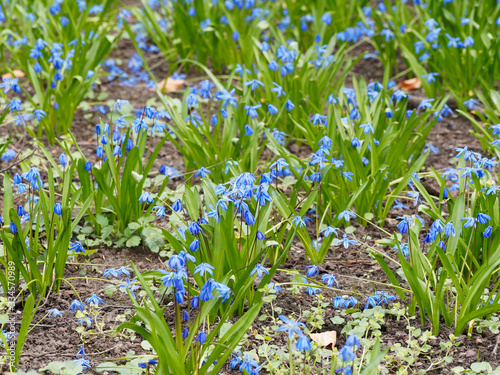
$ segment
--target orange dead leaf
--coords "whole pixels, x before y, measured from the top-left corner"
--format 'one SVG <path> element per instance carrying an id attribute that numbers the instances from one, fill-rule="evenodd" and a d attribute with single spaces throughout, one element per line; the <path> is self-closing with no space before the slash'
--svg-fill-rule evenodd
<path id="1" fill-rule="evenodd" d="M 178 90 L 184 83 L 185 82 L 183 79 L 179 80 L 173 79 L 172 77 L 168 77 L 165 81 L 165 79 L 161 81 L 158 85 L 160 91 L 165 92 L 170 92 Z"/>
<path id="2" fill-rule="evenodd" d="M 417 77 L 415 78 L 410 79 L 400 82 L 398 85 L 399 88 L 406 92 L 408 91 L 415 90 L 421 88 L 422 84 L 421 80 Z"/>
<path id="3" fill-rule="evenodd" d="M 18 69 L 15 69 L 13 70 L 14 76 L 10 73 L 6 73 L 1 76 L 1 78 L 21 78 L 25 77 L 25 73 L 22 71 Z"/>
<path id="4" fill-rule="evenodd" d="M 317 333 L 313 333 L 309 335 L 313 341 L 320 345 L 321 345 L 328 349 L 333 349 L 336 343 L 336 331 L 326 331 L 328 332 Z"/>

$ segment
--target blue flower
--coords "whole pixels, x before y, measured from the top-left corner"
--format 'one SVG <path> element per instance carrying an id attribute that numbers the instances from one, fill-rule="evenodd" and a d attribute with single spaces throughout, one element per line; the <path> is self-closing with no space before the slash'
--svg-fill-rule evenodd
<path id="1" fill-rule="evenodd" d="M 303 335 L 303 334 L 300 327 L 305 328 L 305 324 L 303 323 L 294 321 L 282 315 L 277 316 L 282 320 L 285 324 L 277 328 L 277 332 L 287 332 L 290 340 L 293 339 L 293 338 L 295 334 L 299 336 Z"/>
<path id="2" fill-rule="evenodd" d="M 439 76 L 439 73 L 429 73 L 421 76 L 421 78 L 426 78 L 426 81 L 429 85 L 432 82 L 436 82 L 435 76 Z"/>
<path id="3" fill-rule="evenodd" d="M 252 74 L 252 72 L 239 63 L 236 64 L 235 73 L 238 73 L 241 77 L 245 71 L 248 74 Z"/>
<path id="4" fill-rule="evenodd" d="M 432 98 L 430 99 L 423 99 L 420 103 L 417 108 L 418 110 L 423 109 L 427 109 L 432 108 L 432 104 L 431 103 L 436 99 Z"/>
<path id="5" fill-rule="evenodd" d="M 206 335 L 204 331 L 201 331 L 195 340 L 201 344 L 205 343 L 207 339 Z"/>
<path id="6" fill-rule="evenodd" d="M 380 300 L 378 296 L 374 295 L 367 297 L 367 300 L 365 305 L 364 308 L 367 309 L 371 307 L 375 307 L 379 305 L 381 301 Z"/>
<path id="7" fill-rule="evenodd" d="M 250 125 L 249 124 L 245 124 L 244 131 L 245 129 L 245 135 L 248 136 L 252 135 L 254 132 Z"/>
<path id="8" fill-rule="evenodd" d="M 303 228 L 305 225 L 305 223 L 302 217 L 298 216 L 295 216 L 293 220 L 292 219 L 292 223 L 295 227 L 300 226 L 300 228 Z"/>
<path id="9" fill-rule="evenodd" d="M 465 221 L 463 227 L 466 228 L 473 226 L 474 228 L 476 227 L 476 223 L 477 219 L 473 217 L 465 217 L 460 220 Z"/>
<path id="10" fill-rule="evenodd" d="M 347 309 L 349 307 L 354 307 L 358 304 L 358 300 L 354 297 L 351 296 L 345 301 Z"/>
<path id="11" fill-rule="evenodd" d="M 94 304 L 95 306 L 99 306 L 100 303 L 104 304 L 104 300 L 100 298 L 95 294 L 94 294 L 86 300 L 86 303 L 89 304 Z"/>
<path id="12" fill-rule="evenodd" d="M 338 289 L 339 285 L 335 275 L 331 274 L 324 274 L 326 275 L 322 275 L 321 279 L 328 287 L 332 287 L 334 283 L 335 283 Z"/>
<path id="13" fill-rule="evenodd" d="M 407 233 L 411 224 L 412 224 L 412 219 L 411 219 L 407 217 L 397 217 L 397 219 L 402 219 L 402 220 L 398 225 L 397 227 L 402 234 Z"/>
<path id="14" fill-rule="evenodd" d="M 355 354 L 351 346 L 344 345 L 339 351 L 339 355 L 343 362 L 352 361 L 355 359 Z"/>
<path id="15" fill-rule="evenodd" d="M 198 234 L 203 231 L 202 230 L 198 224 L 196 222 L 192 221 L 189 225 L 187 229 L 193 236 L 199 235 Z"/>
<path id="16" fill-rule="evenodd" d="M 246 115 L 253 119 L 258 118 L 258 114 L 256 110 L 263 106 L 260 104 L 252 106 L 245 105 L 244 108 L 245 112 L 246 110 Z"/>
<path id="17" fill-rule="evenodd" d="M 251 271 L 250 276 L 251 276 L 256 273 L 257 273 L 258 277 L 261 278 L 262 278 L 263 274 L 269 274 L 269 271 L 265 268 L 259 263 L 257 263 L 257 264 L 253 270 Z"/>
<path id="18" fill-rule="evenodd" d="M 199 177 L 203 178 L 210 174 L 212 173 L 207 169 L 203 167 L 202 167 L 195 173 L 194 177 Z"/>
<path id="19" fill-rule="evenodd" d="M 204 277 L 207 273 L 211 275 L 213 275 L 213 273 L 214 267 L 207 263 L 205 263 L 203 262 L 196 266 L 194 270 L 194 274 L 199 273 L 201 277 Z"/>
<path id="20" fill-rule="evenodd" d="M 479 222 L 481 224 L 487 224 L 487 222 L 491 220 L 491 217 L 487 215 L 482 213 L 478 213 L 477 218 L 477 222 Z"/>
<path id="21" fill-rule="evenodd" d="M 337 218 L 337 220 L 341 220 L 339 219 L 343 218 L 345 222 L 349 223 L 350 222 L 350 218 L 356 218 L 356 216 L 352 211 L 348 210 L 343 210 L 345 211 L 340 212 Z"/>
<path id="22" fill-rule="evenodd" d="M 145 203 L 149 204 L 153 203 L 154 199 L 152 197 L 149 193 L 150 192 L 143 192 L 138 200 L 141 203 L 147 202 Z"/>
<path id="23" fill-rule="evenodd" d="M 212 295 L 213 290 L 215 287 L 214 283 L 215 283 L 214 279 L 210 278 L 205 283 L 202 287 L 200 292 L 200 296 L 199 297 L 201 301 L 205 302 L 213 299 L 213 293 Z"/>
<path id="24" fill-rule="evenodd" d="M 397 252 L 401 252 L 405 258 L 409 256 L 409 248 L 407 243 L 401 243 L 399 247 L 397 246 L 399 245 L 395 245 L 394 244 L 393 249 L 399 251 Z"/>
<path id="25" fill-rule="evenodd" d="M 492 226 L 488 226 L 484 231 L 483 233 L 483 237 L 488 238 L 491 236 L 492 232 Z"/>
<path id="26" fill-rule="evenodd" d="M 156 212 L 156 216 L 159 218 L 165 217 L 167 216 L 166 211 L 164 206 L 154 206 L 152 210 Z"/>
<path id="27" fill-rule="evenodd" d="M 279 98 L 281 95 L 286 96 L 286 94 L 281 86 L 274 82 L 271 83 L 276 86 L 269 91 L 276 93 L 276 98 Z"/>
<path id="28" fill-rule="evenodd" d="M 244 86 L 246 87 L 250 86 L 251 90 L 252 91 L 253 91 L 259 87 L 259 85 L 263 87 L 264 87 L 264 84 L 260 81 L 254 78 L 254 79 L 251 80 L 245 83 Z"/>
<path id="29" fill-rule="evenodd" d="M 350 245 L 356 245 L 357 243 L 357 241 L 353 240 L 349 240 L 346 234 L 343 234 L 343 238 L 341 239 L 336 240 L 335 243 L 336 246 L 341 245 L 343 245 L 346 250 L 349 246 Z"/>
<path id="30" fill-rule="evenodd" d="M 319 232 L 320 234 L 323 233 L 325 237 L 329 237 L 332 234 L 334 234 L 336 237 L 337 235 L 338 228 L 332 227 L 333 226 L 329 226 L 323 229 Z"/>
<path id="31" fill-rule="evenodd" d="M 309 339 L 304 335 L 300 335 L 295 345 L 295 348 L 300 351 L 305 350 L 303 351 L 307 351 L 311 350 L 311 343 Z"/>
<path id="32" fill-rule="evenodd" d="M 168 261 L 168 264 L 171 269 L 181 269 L 184 267 L 185 263 L 185 259 L 179 254 L 173 254 Z"/>
<path id="33" fill-rule="evenodd" d="M 215 98 L 220 101 L 221 100 L 223 101 L 222 106 L 222 108 L 224 108 L 229 104 L 236 108 L 237 104 L 237 99 L 233 97 L 234 93 L 235 93 L 235 89 L 232 89 L 229 93 L 227 90 L 223 89 L 215 94 Z"/>
<path id="34" fill-rule="evenodd" d="M 68 310 L 70 310 L 73 312 L 75 312 L 75 310 L 79 310 L 83 312 L 86 306 L 83 302 L 80 301 L 75 299 L 71 303 Z"/>
<path id="35" fill-rule="evenodd" d="M 75 254 L 80 253 L 84 253 L 86 252 L 83 246 L 80 242 L 76 241 L 77 242 L 71 242 L 71 241 L 69 242 L 70 248 L 69 246 L 69 251 L 73 251 Z"/>
<path id="36" fill-rule="evenodd" d="M 278 114 L 278 110 L 274 105 L 270 104 L 268 106 L 268 110 L 271 115 L 275 115 L 277 112 Z"/>
<path id="37" fill-rule="evenodd" d="M 315 295 L 322 292 L 321 291 L 319 288 L 307 287 L 304 292 L 304 293 L 308 293 L 310 295 Z"/>
<path id="38" fill-rule="evenodd" d="M 284 158 L 280 158 L 275 162 L 272 164 L 271 164 L 270 168 L 276 168 L 278 171 L 279 172 L 283 171 L 283 169 L 288 167 L 289 165 Z"/>
<path id="39" fill-rule="evenodd" d="M 89 328 L 90 328 L 92 324 L 93 320 L 91 318 L 85 317 L 86 318 L 81 318 L 77 319 L 77 323 L 80 325 L 86 324 L 88 329 Z"/>
<path id="40" fill-rule="evenodd" d="M 393 39 L 395 38 L 395 36 L 393 32 L 391 30 L 387 29 L 383 29 L 380 34 L 380 35 L 385 36 L 385 41 L 388 42 Z"/>
<path id="41" fill-rule="evenodd" d="M 357 346 L 358 349 L 359 347 L 360 349 L 361 345 L 360 341 L 355 334 L 350 334 L 347 339 L 345 345 L 351 347 Z"/>
<path id="42" fill-rule="evenodd" d="M 319 270 L 317 265 L 309 265 L 311 266 L 306 266 L 305 269 L 307 270 L 306 274 L 308 277 L 312 277 L 315 276 L 319 274 Z"/>
<path id="43" fill-rule="evenodd" d="M 320 124 L 326 126 L 327 120 L 327 116 L 316 113 L 310 118 L 309 122 L 312 122 L 314 126 Z"/>
<path id="44" fill-rule="evenodd" d="M 89 360 L 85 359 L 84 347 L 82 345 L 81 347 L 77 353 L 76 358 L 77 359 L 73 360 L 78 365 L 82 366 L 83 371 L 84 370 L 88 368 L 91 368 Z"/>
<path id="45" fill-rule="evenodd" d="M 124 289 L 126 290 L 124 291 L 129 291 L 133 298 L 135 298 L 135 296 L 134 291 L 140 288 L 138 287 L 140 286 L 132 284 L 137 281 L 136 279 L 130 280 L 127 276 L 125 283 L 125 284 L 120 285 L 119 288 Z"/>
<path id="46" fill-rule="evenodd" d="M 321 17 L 321 21 L 327 25 L 328 26 L 330 26 L 332 22 L 332 15 L 329 13 L 324 13 Z"/>
<path id="47" fill-rule="evenodd" d="M 336 296 L 335 298 L 334 296 L 333 304 L 335 309 L 340 308 L 346 308 L 348 307 L 346 301 L 340 296 Z"/>
<path id="48" fill-rule="evenodd" d="M 230 298 L 231 294 L 231 289 L 226 285 L 221 283 L 215 282 L 215 289 L 219 292 L 219 296 L 216 298 L 222 298 L 222 302 L 224 302 Z"/>
<path id="49" fill-rule="evenodd" d="M 452 222 L 450 222 L 446 224 L 444 230 L 445 236 L 448 237 L 453 236 L 453 238 L 456 234 L 456 232 Z"/>
<path id="50" fill-rule="evenodd" d="M 60 316 L 58 317 L 62 317 L 62 312 L 57 309 L 58 308 L 52 308 L 54 309 L 50 309 L 46 312 L 48 313 L 48 317 L 52 317 L 54 318 Z"/>
<path id="51" fill-rule="evenodd" d="M 363 124 L 359 125 L 359 128 L 363 129 L 363 133 L 366 134 L 370 133 L 374 133 L 374 129 L 372 125 L 373 124 L 367 123 L 365 124 Z"/>
<path id="52" fill-rule="evenodd" d="M 395 301 L 396 299 L 395 297 L 391 295 L 384 291 L 376 291 L 375 294 L 376 298 L 378 299 L 379 303 L 384 302 L 389 305 L 389 301 Z"/>
<path id="53" fill-rule="evenodd" d="M 394 201 L 394 206 L 391 208 L 396 209 L 409 209 L 409 207 L 400 202 L 396 199 Z"/>
<path id="54" fill-rule="evenodd" d="M 469 99 L 463 102 L 463 104 L 466 108 L 470 110 L 474 110 L 476 105 L 479 103 L 474 99 L 472 98 Z"/>
<path id="55" fill-rule="evenodd" d="M 190 304 L 193 309 L 197 309 L 199 306 L 199 296 L 193 296 L 193 297 Z"/>
<path id="56" fill-rule="evenodd" d="M 245 355 L 241 364 L 239 368 L 240 372 L 246 371 L 249 375 L 258 375 L 259 371 L 261 367 L 259 366 L 258 362 L 252 359 L 251 358 L 248 354 L 245 354 Z"/>
<path id="57" fill-rule="evenodd" d="M 198 239 L 194 239 L 191 243 L 189 247 L 189 250 L 193 252 L 196 252 L 199 248 L 199 241 Z"/>

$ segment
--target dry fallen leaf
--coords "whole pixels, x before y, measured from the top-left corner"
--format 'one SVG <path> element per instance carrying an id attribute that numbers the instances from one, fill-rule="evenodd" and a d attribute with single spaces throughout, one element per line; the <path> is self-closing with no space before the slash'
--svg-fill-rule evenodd
<path id="1" fill-rule="evenodd" d="M 422 84 L 421 80 L 417 77 L 415 78 L 410 79 L 400 82 L 398 85 L 399 88 L 406 92 L 408 91 L 415 90 L 421 88 Z"/>
<path id="2" fill-rule="evenodd" d="M 165 79 L 161 81 L 158 85 L 160 91 L 165 92 L 170 92 L 178 90 L 184 83 L 184 79 L 178 80 L 171 78 L 173 77 L 168 77 L 165 81 Z"/>
<path id="3" fill-rule="evenodd" d="M 333 349 L 336 343 L 336 331 L 328 331 L 326 332 L 318 333 L 314 333 L 310 334 L 311 339 L 318 344 L 323 346 L 328 349 Z"/>
<path id="4" fill-rule="evenodd" d="M 16 78 L 21 78 L 25 77 L 25 73 L 22 71 L 18 69 L 15 69 L 13 70 L 14 76 L 10 73 L 6 73 L 1 76 L 1 78 L 11 78 L 11 79 L 15 77 Z"/>

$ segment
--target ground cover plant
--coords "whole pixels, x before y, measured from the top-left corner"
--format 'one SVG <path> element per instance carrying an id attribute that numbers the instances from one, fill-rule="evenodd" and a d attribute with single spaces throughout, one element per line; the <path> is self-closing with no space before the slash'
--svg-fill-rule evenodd
<path id="1" fill-rule="evenodd" d="M 499 373 L 500 313 L 500 201 L 498 183 L 500 136 L 499 56 L 500 2 L 461 0 L 425 1 L 162 0 L 117 2 L 105 0 L 12 0 L 0 2 L 0 167 L 2 194 L 0 205 L 0 372 L 16 374 L 481 374 Z"/>

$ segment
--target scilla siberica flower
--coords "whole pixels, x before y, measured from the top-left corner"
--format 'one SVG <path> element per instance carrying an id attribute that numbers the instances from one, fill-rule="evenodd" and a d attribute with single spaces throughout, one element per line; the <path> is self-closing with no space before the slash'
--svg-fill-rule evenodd
<path id="1" fill-rule="evenodd" d="M 303 351 L 307 351 L 311 350 L 311 343 L 307 336 L 303 335 L 300 335 L 295 345 L 295 348 L 300 351 L 305 350 Z"/>
<path id="2" fill-rule="evenodd" d="M 403 234 L 408 232 L 409 228 L 412 223 L 412 219 L 411 219 L 407 217 L 397 217 L 397 219 L 402 219 L 402 221 L 397 226 L 400 232 L 401 233 Z"/>
<path id="3" fill-rule="evenodd" d="M 144 203 L 145 201 L 148 205 L 149 204 L 153 203 L 154 199 L 152 197 L 149 193 L 150 192 L 143 192 L 139 198 L 138 200 L 140 203 Z"/>
<path id="4" fill-rule="evenodd" d="M 346 250 L 349 246 L 350 245 L 356 245 L 357 243 L 357 241 L 353 240 L 349 240 L 349 239 L 346 234 L 344 234 L 342 239 L 339 239 L 335 241 L 334 245 L 339 246 L 339 245 L 343 245 Z"/>
<path id="5" fill-rule="evenodd" d="M 340 212 L 337 218 L 337 220 L 341 220 L 343 218 L 345 222 L 349 223 L 351 217 L 354 218 L 356 218 L 356 216 L 352 211 L 348 210 L 343 210 L 345 211 Z"/>
<path id="6" fill-rule="evenodd" d="M 125 292 L 129 291 L 133 298 L 135 298 L 134 290 L 139 289 L 139 286 L 137 285 L 132 284 L 138 280 L 135 279 L 131 280 L 127 277 L 125 281 L 125 284 L 120 285 L 119 287 L 120 289 L 124 289 Z"/>
<path id="7" fill-rule="evenodd" d="M 86 306 L 83 302 L 80 301 L 75 299 L 71 303 L 68 310 L 71 310 L 73 313 L 76 310 L 84 311 L 84 310 Z"/>
<path id="8" fill-rule="evenodd" d="M 269 274 L 269 271 L 265 268 L 259 263 L 255 266 L 255 267 L 250 274 L 251 277 L 253 274 L 257 273 L 258 277 L 261 278 L 262 278 L 263 274 Z"/>
<path id="9" fill-rule="evenodd" d="M 322 281 L 329 287 L 333 287 L 334 283 L 335 283 L 338 289 L 339 285 L 339 284 L 337 280 L 336 279 L 335 275 L 330 274 L 326 274 L 321 276 Z"/>
<path id="10" fill-rule="evenodd" d="M 312 277 L 317 275 L 319 274 L 319 270 L 317 265 L 311 265 L 304 268 L 307 270 L 306 274 L 308 277 Z"/>
<path id="11" fill-rule="evenodd" d="M 204 302 L 208 301 L 213 299 L 213 293 L 212 295 L 213 290 L 215 287 L 215 283 L 214 279 L 210 278 L 205 283 L 202 287 L 200 292 L 199 299 Z"/>
<path id="12" fill-rule="evenodd" d="M 104 300 L 100 298 L 95 294 L 94 293 L 91 297 L 86 300 L 87 305 L 88 304 L 92 304 L 96 306 L 99 306 L 100 304 L 104 304 Z"/>
<path id="13" fill-rule="evenodd" d="M 305 328 L 305 324 L 300 322 L 294 321 L 282 315 L 277 316 L 282 320 L 285 324 L 277 328 L 277 332 L 287 332 L 289 340 L 293 339 L 294 335 L 302 336 L 303 334 L 301 330 L 301 328 Z"/>
<path id="14" fill-rule="evenodd" d="M 491 236 L 492 232 L 492 226 L 488 226 L 484 231 L 483 233 L 483 237 L 488 238 Z"/>
<path id="15" fill-rule="evenodd" d="M 64 167 L 65 166 L 68 164 L 68 160 L 66 154 L 62 153 L 59 157 L 59 161 L 60 165 Z"/>
<path id="16" fill-rule="evenodd" d="M 62 207 L 60 203 L 56 203 L 54 206 L 54 210 L 53 208 L 54 214 L 55 214 L 59 216 L 62 214 Z"/>
<path id="17" fill-rule="evenodd" d="M 202 167 L 195 173 L 194 177 L 198 177 L 203 178 L 210 174 L 212 173 L 207 169 L 203 167 Z"/>
<path id="18" fill-rule="evenodd" d="M 302 217 L 298 216 L 295 216 L 293 220 L 292 219 L 292 223 L 295 227 L 300 226 L 300 228 L 303 228 L 305 225 L 305 223 Z"/>
<path id="19" fill-rule="evenodd" d="M 289 165 L 284 158 L 280 158 L 275 162 L 272 164 L 271 164 L 270 168 L 276 168 L 279 172 L 283 171 L 283 169 L 288 167 Z"/>
<path id="20" fill-rule="evenodd" d="M 49 309 L 47 312 L 48 315 L 46 316 L 54 318 L 58 317 L 62 317 L 62 312 L 57 309 L 58 308 L 52 308 L 54 309 Z"/>

